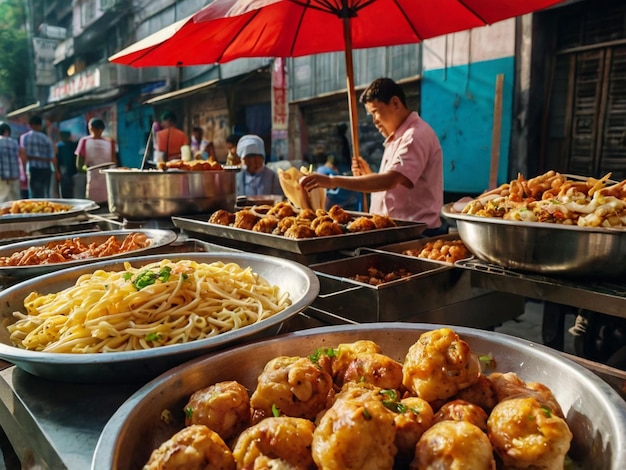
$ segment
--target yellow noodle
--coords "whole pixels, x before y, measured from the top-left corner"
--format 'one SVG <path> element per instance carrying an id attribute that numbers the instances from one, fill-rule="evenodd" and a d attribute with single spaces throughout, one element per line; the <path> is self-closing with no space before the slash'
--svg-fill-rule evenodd
<path id="1" fill-rule="evenodd" d="M 74 285 L 57 293 L 42 295 L 34 292 L 29 294 L 24 301 L 25 312 L 14 312 L 16 322 L 8 327 L 12 342 L 18 347 L 44 352 L 83 353 L 110 352 L 153 348 L 159 346 L 176 344 L 209 337 L 249 325 L 282 311 L 291 303 L 288 293 L 272 285 L 248 268 L 243 268 L 235 263 L 216 262 L 209 264 L 186 260 L 177 261 L 163 260 L 137 269 L 125 262 L 125 270 L 117 272 L 98 271 L 80 276 Z M 137 280 L 149 272 L 155 278 L 165 272 L 165 276 L 144 285 Z"/>

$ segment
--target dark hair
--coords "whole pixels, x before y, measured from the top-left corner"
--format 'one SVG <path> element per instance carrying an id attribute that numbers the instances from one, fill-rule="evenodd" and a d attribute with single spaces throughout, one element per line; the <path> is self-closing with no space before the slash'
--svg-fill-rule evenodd
<path id="1" fill-rule="evenodd" d="M 94 129 L 98 129 L 103 130 L 105 129 L 105 124 L 103 120 L 98 118 L 91 118 L 89 121 L 88 126 Z"/>
<path id="2" fill-rule="evenodd" d="M 235 145 L 237 145 L 238 142 L 241 137 L 241 135 L 237 134 L 231 134 L 227 136 L 226 141 L 228 143 Z"/>
<path id="3" fill-rule="evenodd" d="M 67 130 L 61 130 L 59 133 L 60 137 L 63 138 L 71 138 L 71 132 Z"/>
<path id="4" fill-rule="evenodd" d="M 360 102 L 364 104 L 375 101 L 379 101 L 388 104 L 394 96 L 398 97 L 402 104 L 406 107 L 406 98 L 403 90 L 396 82 L 389 78 L 378 78 L 369 85 L 360 96 Z"/>
<path id="5" fill-rule="evenodd" d="M 34 125 L 38 126 L 42 125 L 43 121 L 40 115 L 34 115 L 30 117 L 28 122 L 30 126 Z"/>
<path id="6" fill-rule="evenodd" d="M 10 137 L 11 133 L 11 128 L 7 123 L 3 122 L 1 123 L 0 124 L 0 135 L 5 135 L 5 134 L 8 130 L 8 134 Z"/>
<path id="7" fill-rule="evenodd" d="M 161 121 L 168 121 L 174 123 L 177 121 L 176 116 L 172 111 L 165 111 L 161 116 Z"/>
<path id="8" fill-rule="evenodd" d="M 197 126 L 192 128 L 192 132 L 198 132 L 203 133 L 204 131 L 201 127 L 197 127 Z"/>

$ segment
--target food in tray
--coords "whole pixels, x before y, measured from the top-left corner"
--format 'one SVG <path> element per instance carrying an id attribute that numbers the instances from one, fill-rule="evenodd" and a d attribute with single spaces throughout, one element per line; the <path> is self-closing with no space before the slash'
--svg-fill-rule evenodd
<path id="1" fill-rule="evenodd" d="M 199 171 L 216 171 L 223 170 L 222 164 L 215 160 L 197 160 L 185 161 L 178 159 L 165 162 L 158 162 L 158 169 L 163 170 Z"/>
<path id="2" fill-rule="evenodd" d="M 561 408 L 550 389 L 540 383 L 526 382 L 514 373 L 492 372 L 493 357 L 484 362 L 454 330 L 446 327 L 423 333 L 408 350 L 402 364 L 385 355 L 380 346 L 369 339 L 335 345 L 324 345 L 306 357 L 279 356 L 267 362 L 263 370 L 259 370 L 256 388 L 249 393 L 244 386 L 233 381 L 221 382 L 195 392 L 181 410 L 162 410 L 168 417 L 175 413 L 186 426 L 153 451 L 143 470 L 167 468 L 175 463 L 181 468 L 205 468 L 214 457 L 226 468 L 375 469 L 451 468 L 496 469 L 496 461 L 505 462 L 505 468 L 564 468 L 572 437 Z"/>
<path id="3" fill-rule="evenodd" d="M 0 267 L 13 266 L 29 266 L 67 262 L 76 260 L 106 257 L 128 252 L 148 247 L 152 244 L 152 240 L 144 233 L 131 232 L 122 240 L 118 240 L 115 236 L 111 236 L 102 243 L 93 243 L 86 244 L 78 237 L 57 242 L 49 242 L 44 245 L 30 247 L 7 256 L 0 256 Z"/>
<path id="4" fill-rule="evenodd" d="M 211 223 L 276 235 L 299 239 L 338 235 L 346 233 L 353 233 L 385 228 L 395 227 L 396 223 L 390 217 L 377 215 L 355 217 L 337 205 L 332 206 L 328 211 L 321 209 L 298 209 L 288 202 L 284 201 L 271 206 L 267 205 L 254 206 L 240 210 L 234 213 L 221 209 L 213 213 L 207 221 Z"/>
<path id="5" fill-rule="evenodd" d="M 389 272 L 384 272 L 373 266 L 372 266 L 367 269 L 367 274 L 356 274 L 350 277 L 350 279 L 375 286 L 390 282 L 407 277 L 411 276 L 414 274 L 403 267 Z"/>
<path id="6" fill-rule="evenodd" d="M 326 190 L 323 188 L 317 188 L 311 191 L 306 191 L 300 184 L 300 180 L 307 175 L 313 172 L 313 167 L 306 168 L 304 166 L 299 169 L 295 167 L 291 167 L 286 170 L 278 169 L 278 175 L 280 184 L 287 199 L 298 209 L 310 209 L 314 210 L 323 209 L 325 206 Z"/>
<path id="7" fill-rule="evenodd" d="M 0 216 L 4 215 L 27 214 L 41 214 L 67 212 L 69 211 L 74 207 L 70 204 L 64 204 L 51 201 L 39 200 L 16 200 L 18 201 L 13 201 L 11 205 L 6 207 L 0 208 Z"/>
<path id="8" fill-rule="evenodd" d="M 75 353 L 93 353 L 138 350 L 182 343 L 207 338 L 259 322 L 283 310 L 292 303 L 288 293 L 277 286 L 271 285 L 249 267 L 242 267 L 233 262 L 200 263 L 190 260 L 173 261 L 166 259 L 138 268 L 125 261 L 123 270 L 109 272 L 102 270 L 80 276 L 73 286 L 56 293 L 44 295 L 32 291 L 24 300 L 25 312 L 13 312 L 16 322 L 7 326 L 11 342 L 20 348 L 46 352 Z"/>
<path id="9" fill-rule="evenodd" d="M 427 241 L 421 248 L 411 248 L 403 250 L 402 254 L 426 259 L 451 263 L 471 257 L 471 253 L 462 240 L 458 239 L 449 240 L 443 239 Z"/>
<path id="10" fill-rule="evenodd" d="M 527 180 L 519 173 L 518 178 L 495 189 L 484 193 L 464 206 L 463 213 L 485 217 L 495 217 L 510 220 L 532 222 L 548 222 L 560 224 L 594 227 L 626 227 L 626 180 L 609 185 L 610 173 L 600 179 L 588 178 L 584 181 L 575 180 L 552 170 L 538 176 Z"/>

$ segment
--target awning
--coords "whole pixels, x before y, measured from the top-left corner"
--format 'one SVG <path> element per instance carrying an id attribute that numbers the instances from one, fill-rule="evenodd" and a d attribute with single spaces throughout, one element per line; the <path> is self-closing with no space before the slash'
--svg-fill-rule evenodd
<path id="1" fill-rule="evenodd" d="M 86 106 L 102 103 L 108 101 L 114 100 L 123 94 L 124 90 L 121 88 L 114 88 L 98 93 L 90 93 L 75 97 L 48 103 L 34 110 L 39 113 L 48 113 L 59 108 L 64 108 L 68 109 Z"/>
<path id="2" fill-rule="evenodd" d="M 37 102 L 21 108 L 12 111 L 6 114 L 6 117 L 12 117 L 17 116 L 36 109 L 40 107 L 40 103 L 38 100 Z"/>
<path id="3" fill-rule="evenodd" d="M 145 101 L 144 100 L 144 104 L 155 104 L 164 102 L 189 96 L 193 94 L 206 89 L 210 87 L 215 86 L 220 82 L 220 79 L 213 79 L 208 81 L 163 94 L 149 99 Z"/>

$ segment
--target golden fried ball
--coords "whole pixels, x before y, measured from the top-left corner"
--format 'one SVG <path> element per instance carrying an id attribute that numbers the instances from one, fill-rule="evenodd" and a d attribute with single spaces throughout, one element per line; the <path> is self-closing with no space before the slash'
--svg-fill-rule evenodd
<path id="1" fill-rule="evenodd" d="M 371 218 L 363 216 L 357 218 L 348 224 L 347 229 L 350 232 L 361 232 L 368 231 L 376 229 L 375 225 Z"/>
<path id="2" fill-rule="evenodd" d="M 487 421 L 488 415 L 482 408 L 477 405 L 461 400 L 451 400 L 453 401 L 446 402 L 437 412 L 434 417 L 433 423 L 447 420 L 466 421 L 472 423 L 480 429 L 485 432 L 487 431 Z"/>
<path id="3" fill-rule="evenodd" d="M 220 209 L 212 214 L 207 222 L 211 223 L 228 226 L 234 223 L 235 219 L 235 214 L 232 213 L 226 210 Z"/>

